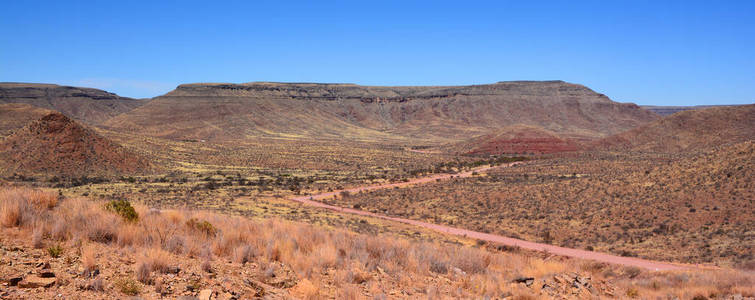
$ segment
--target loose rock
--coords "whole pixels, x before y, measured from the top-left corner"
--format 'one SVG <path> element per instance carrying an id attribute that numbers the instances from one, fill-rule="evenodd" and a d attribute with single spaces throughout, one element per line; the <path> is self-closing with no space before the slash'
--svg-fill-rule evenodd
<path id="1" fill-rule="evenodd" d="M 45 278 L 34 275 L 30 275 L 18 283 L 18 286 L 22 288 L 36 288 L 43 287 L 45 288 L 53 286 L 57 280 L 54 278 Z"/>
<path id="2" fill-rule="evenodd" d="M 212 294 L 212 290 L 210 289 L 205 289 L 200 291 L 198 296 L 199 300 L 210 300 Z"/>

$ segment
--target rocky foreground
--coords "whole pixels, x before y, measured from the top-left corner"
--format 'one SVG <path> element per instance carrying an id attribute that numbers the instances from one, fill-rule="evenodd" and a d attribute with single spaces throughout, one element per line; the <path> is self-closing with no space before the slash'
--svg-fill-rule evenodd
<path id="1" fill-rule="evenodd" d="M 100 299 L 147 298 L 217 299 L 288 298 L 314 299 L 331 298 L 345 299 L 428 298 L 490 298 L 495 299 L 564 298 L 659 297 L 674 299 L 698 296 L 722 299 L 737 299 L 755 294 L 753 276 L 733 270 L 675 272 L 653 272 L 548 256 L 543 257 L 519 250 L 477 243 L 475 247 L 401 240 L 388 236 L 370 236 L 276 220 L 258 221 L 203 212 L 150 209 L 119 200 L 97 201 L 80 198 L 62 199 L 55 194 L 36 190 L 4 188 L 0 193 L 0 297 L 10 299 L 96 298 Z"/>

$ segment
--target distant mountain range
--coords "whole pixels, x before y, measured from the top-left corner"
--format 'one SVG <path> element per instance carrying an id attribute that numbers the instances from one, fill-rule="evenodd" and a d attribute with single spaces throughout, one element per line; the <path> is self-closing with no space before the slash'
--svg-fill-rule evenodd
<path id="1" fill-rule="evenodd" d="M 731 106 L 738 106 L 736 105 L 709 105 L 687 106 L 662 106 L 646 105 L 642 105 L 641 107 L 648 110 L 652 111 L 662 116 L 667 116 L 681 111 L 702 109 L 714 107 Z"/>
<path id="2" fill-rule="evenodd" d="M 465 154 L 547 153 L 588 149 L 673 152 L 705 147 L 730 140 L 743 141 L 754 136 L 753 106 L 640 106 L 630 103 L 619 103 L 582 85 L 558 81 L 512 81 L 470 86 L 363 86 L 352 84 L 292 83 L 255 82 L 241 84 L 219 83 L 184 84 L 164 95 L 149 99 L 132 99 L 95 89 L 31 83 L 0 83 L 0 135 L 7 135 L 44 115 L 57 111 L 77 121 L 105 130 L 173 140 L 203 140 L 215 142 L 230 142 L 263 138 L 366 141 L 402 145 L 412 144 L 447 145 L 435 150 Z"/>

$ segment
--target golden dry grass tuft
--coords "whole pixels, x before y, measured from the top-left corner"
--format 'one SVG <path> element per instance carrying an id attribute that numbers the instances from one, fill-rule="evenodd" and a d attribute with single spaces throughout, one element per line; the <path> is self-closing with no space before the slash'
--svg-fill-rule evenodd
<path id="1" fill-rule="evenodd" d="M 58 202 L 58 197 L 55 193 L 36 190 L 32 190 L 21 188 L 9 188 L 0 190 L 0 223 L 6 227 L 13 227 L 25 225 L 32 223 L 48 211 L 56 206 Z"/>
<path id="2" fill-rule="evenodd" d="M 98 268 L 96 249 L 93 245 L 88 245 L 81 248 L 81 262 L 83 269 L 85 275 L 90 276 L 94 274 Z"/>

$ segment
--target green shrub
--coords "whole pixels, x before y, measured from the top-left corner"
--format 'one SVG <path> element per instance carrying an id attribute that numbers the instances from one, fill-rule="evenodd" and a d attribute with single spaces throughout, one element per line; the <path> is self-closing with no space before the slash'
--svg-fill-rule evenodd
<path id="1" fill-rule="evenodd" d="M 129 278 L 121 278 L 116 281 L 114 285 L 121 292 L 126 295 L 133 296 L 138 295 L 141 291 L 141 287 L 137 281 Z"/>
<path id="2" fill-rule="evenodd" d="M 63 250 L 61 246 L 60 245 L 56 245 L 54 246 L 50 246 L 47 250 L 49 255 L 53 258 L 57 258 L 62 254 Z"/>
<path id="3" fill-rule="evenodd" d="M 193 229 L 201 232 L 207 235 L 208 236 L 214 236 L 217 234 L 217 230 L 212 224 L 207 221 L 203 220 L 199 220 L 195 218 L 190 218 L 186 223 L 187 226 Z"/>
<path id="4" fill-rule="evenodd" d="M 106 210 L 113 212 L 123 217 L 126 221 L 133 222 L 138 220 L 138 214 L 128 200 L 111 200 L 105 205 Z"/>

